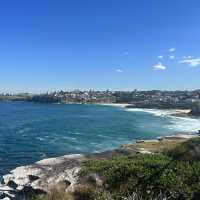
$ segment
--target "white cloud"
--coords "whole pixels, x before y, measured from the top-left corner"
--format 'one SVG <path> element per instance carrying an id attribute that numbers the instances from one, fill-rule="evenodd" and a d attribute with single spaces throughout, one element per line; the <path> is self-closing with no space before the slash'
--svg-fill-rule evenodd
<path id="1" fill-rule="evenodd" d="M 183 59 L 189 59 L 193 58 L 193 56 L 183 56 Z"/>
<path id="2" fill-rule="evenodd" d="M 170 48 L 169 51 L 171 52 L 175 52 L 176 49 L 174 48 Z"/>
<path id="3" fill-rule="evenodd" d="M 174 55 L 170 55 L 169 58 L 170 59 L 172 60 L 176 58 L 175 57 Z"/>
<path id="4" fill-rule="evenodd" d="M 198 67 L 196 66 L 200 65 L 200 58 L 193 58 L 189 59 L 185 59 L 180 61 L 180 63 L 185 63 L 190 65 L 188 66 L 194 67 Z"/>
<path id="5" fill-rule="evenodd" d="M 157 57 L 160 59 L 163 59 L 163 56 L 161 55 Z"/>
<path id="6" fill-rule="evenodd" d="M 116 72 L 121 73 L 124 71 L 121 69 L 116 69 Z"/>
<path id="7" fill-rule="evenodd" d="M 160 70 L 166 70 L 166 66 L 164 66 L 160 61 L 158 64 L 153 66 L 153 69 L 157 71 Z"/>

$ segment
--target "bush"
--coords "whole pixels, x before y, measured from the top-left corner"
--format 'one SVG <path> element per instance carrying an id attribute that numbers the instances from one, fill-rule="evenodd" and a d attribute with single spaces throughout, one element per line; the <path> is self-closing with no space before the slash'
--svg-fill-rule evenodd
<path id="1" fill-rule="evenodd" d="M 140 155 L 133 157 L 122 157 L 110 160 L 99 161 L 97 160 L 93 160 L 86 163 L 81 172 L 82 176 L 92 172 L 98 173 L 102 177 L 104 181 L 104 189 L 109 191 L 114 199 L 122 199 L 122 197 L 127 197 L 132 194 L 136 194 L 144 199 L 160 199 L 157 197 L 162 197 L 161 199 L 167 198 L 174 199 L 195 199 L 194 196 L 199 194 L 200 190 L 200 163 L 198 162 L 190 163 L 182 161 L 178 161 L 171 158 L 167 156 L 161 155 Z"/>
<path id="2" fill-rule="evenodd" d="M 171 150 L 167 152 L 167 154 L 175 159 L 187 161 L 200 161 L 200 138 L 196 138 L 185 141 L 174 149 Z"/>

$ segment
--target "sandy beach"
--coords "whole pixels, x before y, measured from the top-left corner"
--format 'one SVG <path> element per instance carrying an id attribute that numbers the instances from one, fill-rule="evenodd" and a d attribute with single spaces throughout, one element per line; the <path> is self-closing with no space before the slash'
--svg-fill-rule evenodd
<path id="1" fill-rule="evenodd" d="M 124 108 L 125 108 L 130 111 L 145 112 L 146 112 L 160 116 L 163 115 L 181 115 L 179 116 L 187 115 L 189 114 L 191 110 L 189 109 L 157 109 L 141 108 L 126 108 L 126 107 L 131 105 L 132 104 L 113 103 L 110 103 L 106 104 L 99 104 L 97 105 L 110 106 Z"/>

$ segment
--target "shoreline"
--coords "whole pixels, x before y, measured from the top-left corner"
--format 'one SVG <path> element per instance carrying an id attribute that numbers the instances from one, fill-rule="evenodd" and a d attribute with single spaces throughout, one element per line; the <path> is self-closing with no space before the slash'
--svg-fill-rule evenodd
<path id="1" fill-rule="evenodd" d="M 0 184 L 0 199 L 8 198 L 6 199 L 20 199 L 20 195 L 29 195 L 30 193 L 39 194 L 44 194 L 48 192 L 57 185 L 70 183 L 67 187 L 66 191 L 71 192 L 78 186 L 79 182 L 79 173 L 81 169 L 83 163 L 92 159 L 105 159 L 109 160 L 116 156 L 122 156 L 129 155 L 133 156 L 139 154 L 147 154 L 158 153 L 166 147 L 176 145 L 193 138 L 200 138 L 200 133 L 194 133 L 182 133 L 174 135 L 159 137 L 155 139 L 141 140 L 136 141 L 135 143 L 125 144 L 116 149 L 100 152 L 102 153 L 80 154 L 72 154 L 56 157 L 43 159 L 32 164 L 24 166 L 20 166 L 12 170 L 7 174 L 3 176 Z M 2 196 L 5 198 L 1 198 Z"/>
<path id="2" fill-rule="evenodd" d="M 127 104 L 119 103 L 121 104 L 115 103 L 106 104 L 102 103 L 104 104 L 97 104 L 95 105 L 109 106 L 123 108 L 127 110 L 128 111 L 139 112 L 143 112 L 152 114 L 156 116 L 168 116 L 177 117 L 182 118 L 180 117 L 187 118 L 200 119 L 200 116 L 192 115 L 190 114 L 191 110 L 192 109 L 177 109 L 171 108 L 166 109 L 154 108 L 146 108 L 128 107 L 132 105 L 133 104 Z"/>

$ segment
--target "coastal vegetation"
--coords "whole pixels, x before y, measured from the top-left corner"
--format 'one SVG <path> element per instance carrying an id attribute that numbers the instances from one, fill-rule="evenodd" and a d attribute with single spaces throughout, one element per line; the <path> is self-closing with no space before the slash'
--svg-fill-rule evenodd
<path id="1" fill-rule="evenodd" d="M 142 199 L 156 199 L 160 196 L 163 199 L 194 199 L 199 192 L 200 182 L 200 163 L 198 162 L 191 163 L 175 160 L 167 156 L 161 155 L 140 155 L 133 157 L 123 157 L 115 159 L 108 161 L 94 161 L 88 162 L 82 171 L 86 174 L 91 172 L 100 174 L 103 178 L 104 182 L 104 189 L 109 192 L 113 199 L 122 199 L 122 197 L 129 198 L 127 197 L 131 195 L 135 196 L 142 197 Z"/>
<path id="2" fill-rule="evenodd" d="M 181 143 L 173 149 L 168 150 L 167 153 L 167 154 L 175 159 L 186 161 L 193 162 L 200 161 L 200 138 L 193 138 L 195 139 L 190 139 L 188 142 L 187 140 Z"/>
<path id="3" fill-rule="evenodd" d="M 198 138 L 187 140 L 180 140 L 176 143 L 169 145 L 170 139 L 165 142 L 165 148 L 160 148 L 160 144 L 156 142 L 149 143 L 149 142 L 142 143 L 144 148 L 147 144 L 147 150 L 150 150 L 154 152 L 153 154 L 139 154 L 128 156 L 118 156 L 111 159 L 92 159 L 83 164 L 81 171 L 79 173 L 80 184 L 73 193 L 66 193 L 62 188 L 54 190 L 47 195 L 38 198 L 38 200 L 44 199 L 45 200 L 63 200 L 67 199 L 72 200 L 127 200 L 159 200 L 168 199 L 195 200 L 200 199 L 200 139 Z M 136 145 L 135 149 L 141 147 Z M 156 146 L 159 150 L 155 152 Z"/>
<path id="4" fill-rule="evenodd" d="M 57 103 L 61 102 L 61 99 L 58 97 L 51 94 L 41 94 L 39 95 L 35 95 L 28 99 L 27 100 L 32 102 L 39 103 Z"/>

